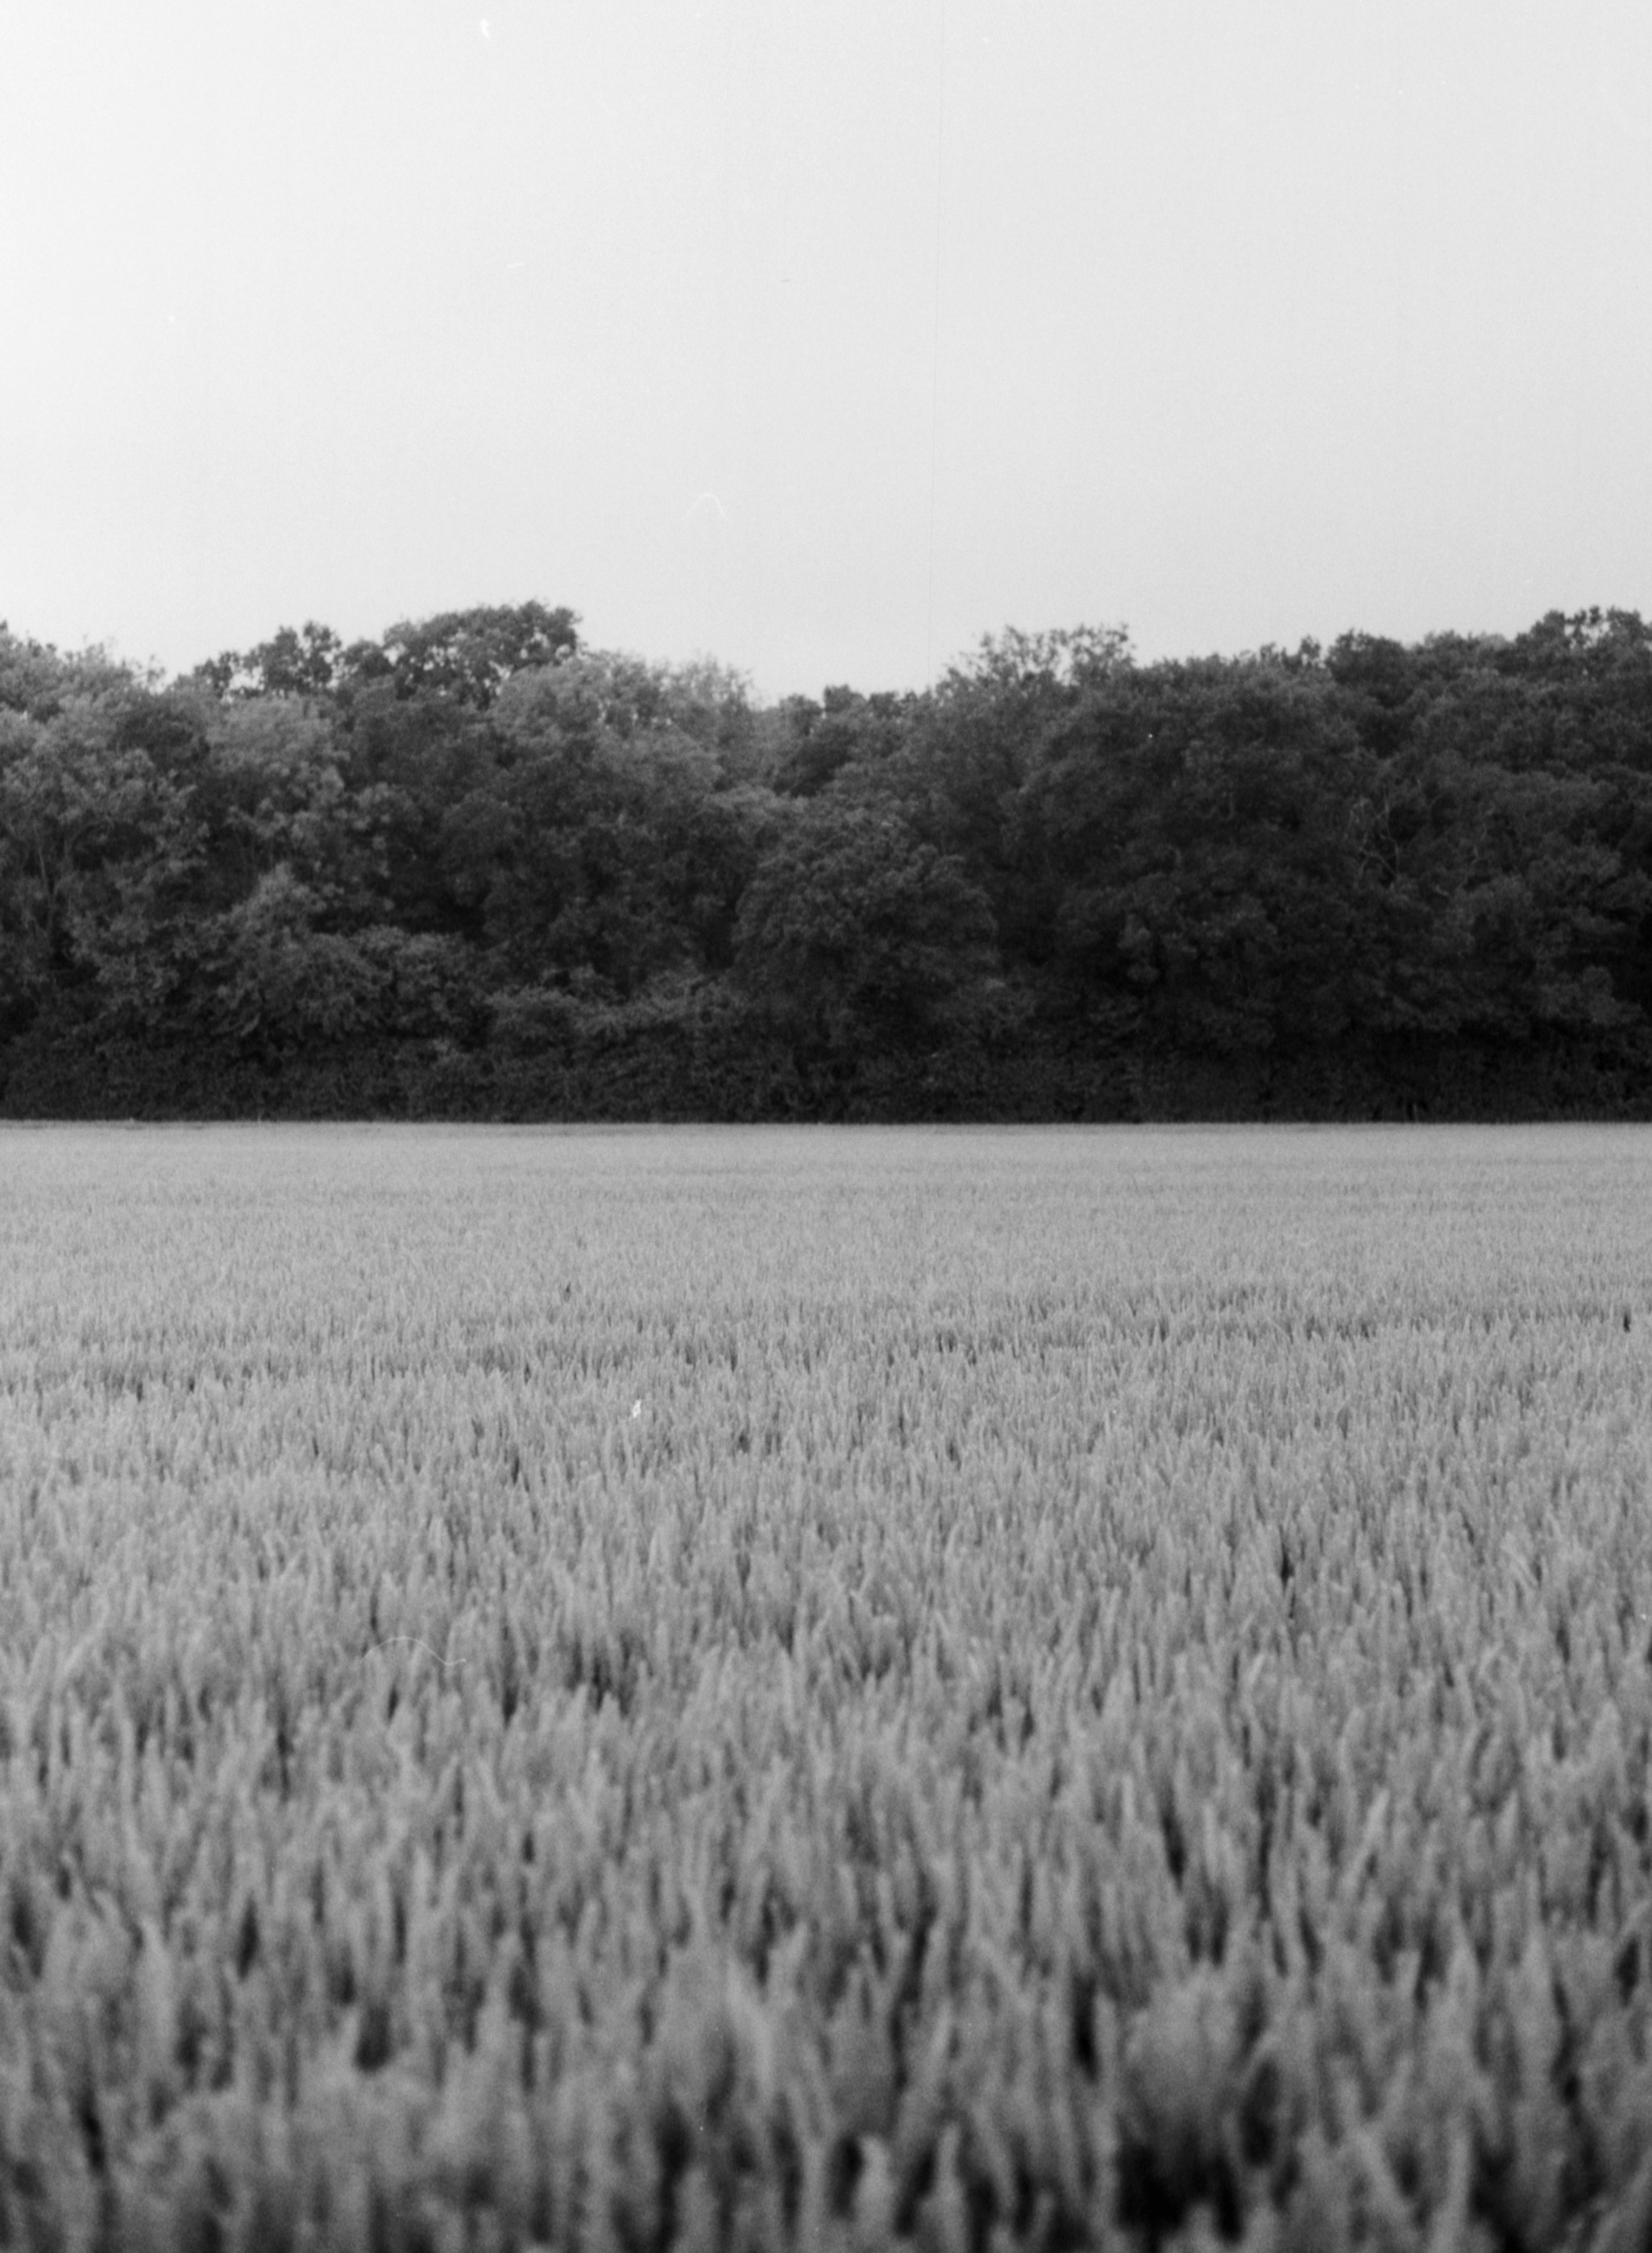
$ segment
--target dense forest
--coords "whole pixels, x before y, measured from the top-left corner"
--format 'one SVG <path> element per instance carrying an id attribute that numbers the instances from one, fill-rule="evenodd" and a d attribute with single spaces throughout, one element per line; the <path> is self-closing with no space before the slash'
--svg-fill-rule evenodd
<path id="1" fill-rule="evenodd" d="M 528 603 L 405 623 L 352 646 L 313 624 L 174 680 L 0 631 L 0 1113 L 16 1117 L 399 1116 L 631 1120 L 1652 1116 L 1652 631 L 1633 612 L 1551 613 L 1516 638 L 1437 634 L 1413 646 L 1350 631 L 1329 647 L 1146 664 L 1112 629 L 991 638 L 925 694 L 826 693 L 764 708 L 716 664 L 662 665 L 586 647 L 573 612 Z"/>

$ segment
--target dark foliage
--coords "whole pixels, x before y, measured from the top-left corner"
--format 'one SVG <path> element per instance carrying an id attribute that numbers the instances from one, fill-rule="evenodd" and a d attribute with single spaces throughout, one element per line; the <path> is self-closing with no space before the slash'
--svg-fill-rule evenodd
<path id="1" fill-rule="evenodd" d="M 1652 630 L 1631 612 L 1551 614 L 1514 639 L 1439 635 L 1414 646 L 1353 632 L 1321 649 L 1141 666 L 1113 630 L 993 638 L 924 697 L 840 689 L 756 712 L 738 679 L 711 665 L 669 667 L 582 647 L 573 612 L 531 603 L 404 623 L 353 646 L 313 622 L 165 687 L 93 651 L 68 656 L 0 629 L 0 1109 L 10 1115 L 847 1118 L 1641 1116 L 1652 1110 Z"/>

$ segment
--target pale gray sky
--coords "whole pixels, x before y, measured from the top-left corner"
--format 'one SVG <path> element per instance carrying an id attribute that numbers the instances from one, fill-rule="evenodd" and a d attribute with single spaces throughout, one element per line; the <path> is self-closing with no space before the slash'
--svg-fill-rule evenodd
<path id="1" fill-rule="evenodd" d="M 588 639 L 663 659 L 704 650 L 749 672 L 759 694 L 920 685 L 990 630 L 1124 623 L 1146 656 L 1242 648 L 1341 631 L 1516 631 L 1551 606 L 1652 606 L 1652 19 L 1640 0 L 11 0 L 0 14 L 0 613 L 17 631 L 181 667 L 314 616 L 351 637 L 448 607 L 536 598 L 581 611 Z"/>

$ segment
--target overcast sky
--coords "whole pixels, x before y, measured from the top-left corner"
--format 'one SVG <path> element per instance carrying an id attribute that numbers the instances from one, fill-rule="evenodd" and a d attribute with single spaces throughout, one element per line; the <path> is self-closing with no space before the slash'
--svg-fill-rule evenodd
<path id="1" fill-rule="evenodd" d="M 749 673 L 758 694 L 916 686 L 1004 625 L 1125 624 L 1149 658 L 1368 631 L 1517 631 L 1551 607 L 1652 605 L 1652 10 L 1638 0 L 10 0 L 0 15 L 0 613 L 16 631 L 179 668 L 314 617 L 351 638 L 443 609 L 533 597 L 578 610 L 588 641 L 665 659 L 705 651 Z"/>

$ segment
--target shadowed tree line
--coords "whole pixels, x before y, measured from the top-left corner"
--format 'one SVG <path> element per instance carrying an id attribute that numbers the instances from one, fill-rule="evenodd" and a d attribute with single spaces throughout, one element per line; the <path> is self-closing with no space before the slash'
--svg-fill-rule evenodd
<path id="1" fill-rule="evenodd" d="M 0 628 L 0 1109 L 10 1115 L 395 1115 L 616 1118 L 1652 1115 L 1652 631 L 1633 612 L 1552 613 L 1516 638 L 1440 634 L 1412 646 L 1356 632 L 1289 652 L 1140 664 L 1115 630 L 993 637 L 924 695 L 826 692 L 757 708 L 738 676 L 710 661 L 671 666 L 584 646 L 573 612 L 528 603 L 406 623 L 352 645 L 313 623 L 168 682 L 92 651 L 66 655 Z"/>

